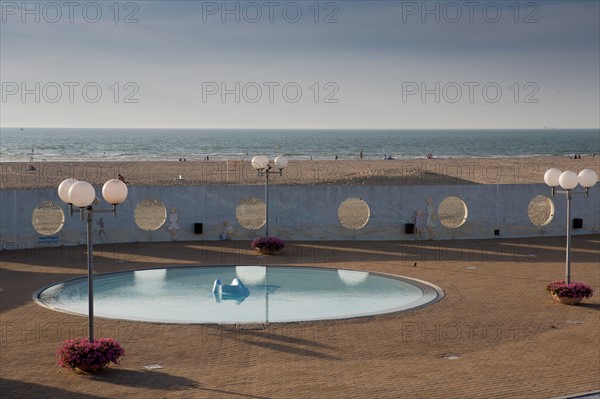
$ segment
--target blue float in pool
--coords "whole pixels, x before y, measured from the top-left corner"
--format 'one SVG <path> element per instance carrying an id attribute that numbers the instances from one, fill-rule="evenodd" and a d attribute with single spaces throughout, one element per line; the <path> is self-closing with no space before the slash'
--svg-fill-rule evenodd
<path id="1" fill-rule="evenodd" d="M 239 301 L 243 301 L 250 293 L 243 283 L 237 277 L 232 280 L 231 284 L 227 285 L 223 285 L 220 279 L 216 279 L 213 285 L 212 293 L 217 301 L 231 299 Z"/>

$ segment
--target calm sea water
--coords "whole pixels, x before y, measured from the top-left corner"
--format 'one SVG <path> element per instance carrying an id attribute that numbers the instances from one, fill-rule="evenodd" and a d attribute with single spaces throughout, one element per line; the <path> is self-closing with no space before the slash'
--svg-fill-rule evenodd
<path id="1" fill-rule="evenodd" d="M 200 160 L 208 156 L 211 160 L 248 158 L 258 154 L 273 155 L 284 154 L 293 159 L 332 159 L 337 155 L 342 159 L 356 159 L 362 150 L 366 159 L 382 159 L 385 154 L 398 158 L 421 158 L 430 153 L 437 157 L 563 156 L 573 154 L 589 155 L 600 153 L 600 130 L 595 129 L 493 130 L 268 130 L 182 129 L 100 129 L 0 128 L 0 161 L 28 161 L 33 148 L 35 161 L 84 161 L 92 159 L 96 161 L 176 160 L 181 157 L 190 160 Z"/>

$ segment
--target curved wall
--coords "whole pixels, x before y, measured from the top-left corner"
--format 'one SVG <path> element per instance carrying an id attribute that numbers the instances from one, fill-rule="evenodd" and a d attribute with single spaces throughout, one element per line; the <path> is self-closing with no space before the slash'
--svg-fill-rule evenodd
<path id="1" fill-rule="evenodd" d="M 494 230 L 499 230 L 499 237 L 529 237 L 565 235 L 566 199 L 561 193 L 552 198 L 554 205 L 554 219 L 543 227 L 535 226 L 529 219 L 528 208 L 530 201 L 538 195 L 550 196 L 550 189 L 543 184 L 529 185 L 470 185 L 405 186 L 269 186 L 269 234 L 287 240 L 411 240 L 429 238 L 425 225 L 421 237 L 406 232 L 404 224 L 415 223 L 416 210 L 422 211 L 424 225 L 428 208 L 427 198 L 431 197 L 431 209 L 437 209 L 442 200 L 450 196 L 460 197 L 468 208 L 468 218 L 462 226 L 452 229 L 444 227 L 437 219 L 432 230 L 434 239 L 478 239 L 495 238 Z M 247 230 L 236 221 L 236 207 L 243 199 L 252 196 L 264 199 L 264 186 L 215 185 L 211 186 L 131 186 L 126 201 L 119 206 L 116 219 L 110 214 L 95 213 L 93 221 L 103 217 L 105 238 L 99 237 L 99 225 L 94 223 L 94 242 L 137 242 L 181 240 L 218 240 L 226 229 L 224 221 L 231 222 L 227 232 L 233 240 L 250 240 L 264 234 L 264 227 L 257 230 Z M 74 245 L 85 241 L 85 226 L 77 214 L 69 217 L 67 206 L 61 202 L 55 189 L 34 190 L 1 190 L 0 195 L 0 240 L 2 249 L 27 248 L 43 245 Z M 582 218 L 583 228 L 573 230 L 573 234 L 598 233 L 600 229 L 599 184 L 590 190 L 589 197 L 573 194 L 572 207 L 572 218 Z M 31 217 L 35 208 L 44 201 L 52 201 L 61 206 L 65 214 L 64 227 L 52 236 L 41 236 L 33 227 Z M 155 231 L 142 231 L 134 221 L 135 206 L 145 199 L 157 199 L 165 205 L 167 211 L 165 223 Z M 370 213 L 368 222 L 364 227 L 354 230 L 343 227 L 338 218 L 338 207 L 347 198 L 360 198 L 368 204 Z M 173 238 L 168 228 L 172 208 L 176 209 L 178 228 Z M 194 223 L 202 223 L 203 227 L 201 235 L 194 232 Z M 103 200 L 97 208 L 109 208 Z M 100 196 L 100 187 L 95 188 Z"/>

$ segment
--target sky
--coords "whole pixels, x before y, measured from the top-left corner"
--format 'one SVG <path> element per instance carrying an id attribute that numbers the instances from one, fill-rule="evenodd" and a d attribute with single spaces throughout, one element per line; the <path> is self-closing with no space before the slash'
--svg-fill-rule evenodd
<path id="1" fill-rule="evenodd" d="M 587 1 L 319 1 L 260 1 L 162 1 L 128 2 L 100 1 L 79 3 L 2 1 L 0 33 L 1 127 L 242 128 L 423 129 L 600 128 L 600 1 Z"/>

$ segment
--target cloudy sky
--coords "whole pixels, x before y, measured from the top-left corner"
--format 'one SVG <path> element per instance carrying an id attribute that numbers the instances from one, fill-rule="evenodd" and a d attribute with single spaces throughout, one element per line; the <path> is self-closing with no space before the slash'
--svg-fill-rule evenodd
<path id="1" fill-rule="evenodd" d="M 600 12 L 599 1 L 521 1 L 471 2 L 427 1 L 310 1 L 237 1 L 220 2 L 184 1 L 108 2 L 81 2 L 71 8 L 63 2 L 2 2 L 2 22 L 0 28 L 0 74 L 2 85 L 0 125 L 4 127 L 162 127 L 185 128 L 390 128 L 394 129 L 435 128 L 599 128 Z"/>

